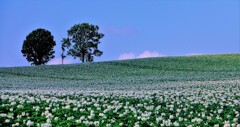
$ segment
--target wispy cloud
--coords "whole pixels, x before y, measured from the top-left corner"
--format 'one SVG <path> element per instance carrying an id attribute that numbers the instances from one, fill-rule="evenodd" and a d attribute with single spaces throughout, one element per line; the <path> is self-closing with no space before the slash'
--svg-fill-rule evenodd
<path id="1" fill-rule="evenodd" d="M 125 54 L 121 54 L 118 59 L 120 60 L 133 59 L 135 58 L 135 55 L 132 53 L 123 53 Z"/>
<path id="2" fill-rule="evenodd" d="M 62 59 L 61 58 L 58 58 L 54 59 L 48 62 L 48 65 L 55 65 L 62 64 Z M 72 62 L 72 61 L 68 59 L 64 59 L 64 64 L 71 64 Z"/>
<path id="3" fill-rule="evenodd" d="M 189 53 L 185 55 L 188 56 L 196 56 L 203 55 L 205 54 L 197 53 Z"/>
<path id="4" fill-rule="evenodd" d="M 148 50 L 145 51 L 142 53 L 138 55 L 136 55 L 132 53 L 126 53 L 122 54 L 117 58 L 120 60 L 133 59 L 138 58 L 142 58 L 157 57 L 161 57 L 166 55 L 163 55 L 155 51 L 151 52 L 152 51 L 146 51 Z"/>
<path id="5" fill-rule="evenodd" d="M 148 51 L 144 51 L 144 52 L 140 54 L 137 58 L 143 58 L 156 57 L 160 57 L 165 56 L 155 51 L 152 52 Z"/>

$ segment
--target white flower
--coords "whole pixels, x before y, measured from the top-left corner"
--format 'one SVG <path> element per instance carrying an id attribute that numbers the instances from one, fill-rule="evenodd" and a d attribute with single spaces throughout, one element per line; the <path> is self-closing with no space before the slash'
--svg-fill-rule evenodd
<path id="1" fill-rule="evenodd" d="M 66 105 L 68 106 L 65 106 L 65 109 L 70 109 L 70 105 Z"/>
<path id="2" fill-rule="evenodd" d="M 162 117 L 158 117 L 157 119 L 156 117 L 156 121 L 159 123 L 161 120 L 162 122 Z"/>
<path id="3" fill-rule="evenodd" d="M 180 117 L 178 119 L 180 122 L 184 120 L 182 119 L 184 118 Z"/>
<path id="4" fill-rule="evenodd" d="M 219 109 L 218 112 L 218 114 L 222 113 L 223 109 Z"/>
<path id="5" fill-rule="evenodd" d="M 235 118 L 234 117 L 233 122 L 237 122 L 238 120 L 239 119 Z"/>
<path id="6" fill-rule="evenodd" d="M 27 126 L 31 126 L 35 123 L 30 120 L 28 120 L 26 124 Z"/>
<path id="7" fill-rule="evenodd" d="M 169 118 L 172 119 L 175 117 L 172 115 L 170 115 Z"/>
<path id="8" fill-rule="evenodd" d="M 21 125 L 18 123 L 16 123 L 12 125 L 13 127 Z"/>
<path id="9" fill-rule="evenodd" d="M 80 119 L 80 120 L 84 120 L 85 118 L 85 116 L 81 116 Z"/>
<path id="10" fill-rule="evenodd" d="M 17 103 L 15 102 L 11 102 L 10 106 L 11 105 L 15 105 Z"/>
<path id="11" fill-rule="evenodd" d="M 46 121 L 47 123 L 51 123 L 51 119 L 49 117 Z"/>
<path id="12" fill-rule="evenodd" d="M 80 113 L 81 112 L 85 111 L 85 109 L 80 109 Z"/>
<path id="13" fill-rule="evenodd" d="M 92 119 L 94 116 L 90 114 L 90 116 L 88 116 L 88 119 Z"/>
<path id="14" fill-rule="evenodd" d="M 103 113 L 99 113 L 99 117 L 100 115 L 101 117 L 105 115 Z"/>
<path id="15" fill-rule="evenodd" d="M 46 116 L 46 118 L 52 118 L 54 116 L 50 113 L 49 112 Z"/>
<path id="16" fill-rule="evenodd" d="M 179 126 L 179 123 L 175 121 L 173 124 L 175 125 L 173 126 Z"/>
<path id="17" fill-rule="evenodd" d="M 99 121 L 95 121 L 94 124 L 95 126 L 99 126 L 100 122 Z"/>
<path id="18" fill-rule="evenodd" d="M 7 114 L 1 113 L 3 114 L 0 114 L 1 117 L 7 117 Z"/>
<path id="19" fill-rule="evenodd" d="M 119 126 L 123 126 L 123 123 L 119 123 Z"/>
<path id="20" fill-rule="evenodd" d="M 140 127 L 138 123 L 136 123 L 135 122 L 134 127 Z"/>
<path id="21" fill-rule="evenodd" d="M 181 109 L 177 109 L 177 112 L 180 113 L 181 111 Z"/>
<path id="22" fill-rule="evenodd" d="M 53 126 L 49 123 L 45 123 L 40 126 L 42 127 L 49 127 Z"/>
<path id="23" fill-rule="evenodd" d="M 58 121 L 58 117 L 55 117 L 54 120 L 57 121 Z"/>
<path id="24" fill-rule="evenodd" d="M 25 116 L 27 114 L 24 112 L 22 112 L 22 116 Z"/>
<path id="25" fill-rule="evenodd" d="M 18 105 L 17 108 L 23 108 L 23 106 L 22 105 Z"/>
<path id="26" fill-rule="evenodd" d="M 81 123 L 83 121 L 79 120 L 74 121 L 77 123 Z"/>
<path id="27" fill-rule="evenodd" d="M 5 123 L 9 123 L 10 121 L 11 120 L 7 119 L 6 118 Z"/>
<path id="28" fill-rule="evenodd" d="M 199 118 L 198 118 L 195 120 L 199 123 L 203 120 Z"/>

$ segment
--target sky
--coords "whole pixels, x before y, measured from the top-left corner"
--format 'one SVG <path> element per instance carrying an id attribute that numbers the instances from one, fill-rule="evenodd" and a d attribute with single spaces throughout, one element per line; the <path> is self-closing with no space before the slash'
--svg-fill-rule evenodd
<path id="1" fill-rule="evenodd" d="M 86 22 L 100 27 L 99 32 L 106 34 L 99 45 L 99 49 L 103 51 L 103 56 L 95 58 L 95 62 L 105 61 L 129 59 L 151 57 L 176 56 L 183 56 L 209 54 L 240 53 L 240 0 L 152 0 L 150 1 L 142 0 L 68 0 L 0 0 L 0 67 L 31 66 L 21 52 L 22 44 L 28 34 L 38 28 L 48 29 L 52 34 L 57 44 L 54 48 L 56 57 L 47 64 L 61 64 L 61 39 L 67 36 L 67 32 L 73 25 Z M 80 63 L 79 59 L 74 60 L 70 55 L 65 60 L 65 64 Z"/>

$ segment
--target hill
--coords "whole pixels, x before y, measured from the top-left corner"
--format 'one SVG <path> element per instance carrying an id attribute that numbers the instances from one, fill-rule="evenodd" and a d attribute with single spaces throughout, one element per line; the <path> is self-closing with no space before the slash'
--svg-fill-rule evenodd
<path id="1" fill-rule="evenodd" d="M 0 75 L 1 89 L 55 89 L 53 88 L 62 89 L 86 89 L 136 89 L 159 89 L 159 86 L 166 85 L 186 83 L 194 84 L 227 82 L 238 82 L 240 78 L 240 54 L 225 54 L 221 55 L 186 56 L 178 57 L 170 57 L 152 58 L 105 62 L 89 63 L 80 64 L 64 65 L 33 66 L 25 67 L 0 68 Z"/>
<path id="2" fill-rule="evenodd" d="M 226 126 L 240 127 L 240 54 L 228 54 L 226 55 L 213 55 L 182 57 L 167 57 L 129 60 L 67 65 L 38 66 L 7 68 L 0 68 L 0 126 L 39 126 L 43 127 L 60 126 L 74 127 L 76 126 L 87 127 L 91 126 L 108 127 L 124 127 L 128 126 L 133 127 L 185 126 L 191 127 L 196 126 L 202 127 L 211 126 L 211 127 Z"/>

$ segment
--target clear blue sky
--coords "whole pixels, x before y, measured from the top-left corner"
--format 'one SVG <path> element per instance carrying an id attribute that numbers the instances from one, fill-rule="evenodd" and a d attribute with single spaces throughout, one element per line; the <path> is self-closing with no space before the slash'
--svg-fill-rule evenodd
<path id="1" fill-rule="evenodd" d="M 96 59 L 95 61 L 121 60 L 120 56 L 134 58 L 148 54 L 154 54 L 168 56 L 174 56 L 194 54 L 212 54 L 235 53 L 239 52 L 240 48 L 240 8 L 240 4 L 239 0 L 153 0 L 149 1 L 143 0 L 84 0 L 4 0 L 0 0 L 0 67 L 22 66 L 26 66 L 30 65 L 22 55 L 21 50 L 23 42 L 27 35 L 36 28 L 43 28 L 49 30 L 52 34 L 57 44 L 55 48 L 55 59 L 51 62 L 58 63 L 61 53 L 61 39 L 67 36 L 67 30 L 75 24 L 86 22 L 100 26 L 100 31 L 104 33 L 105 37 L 101 41 L 100 48 L 104 53 L 102 57 Z M 66 58 L 70 63 L 74 62 L 71 57 Z"/>

